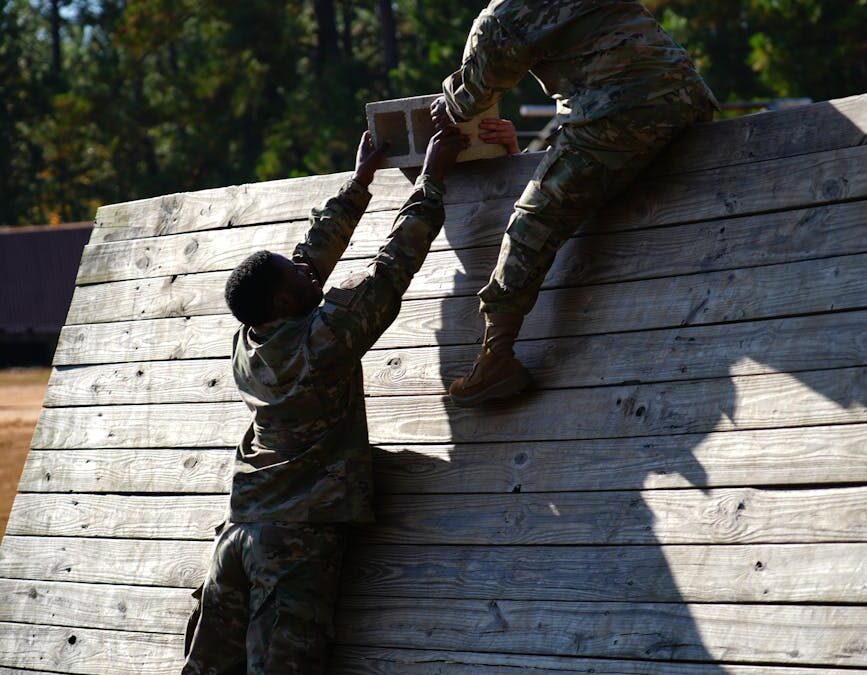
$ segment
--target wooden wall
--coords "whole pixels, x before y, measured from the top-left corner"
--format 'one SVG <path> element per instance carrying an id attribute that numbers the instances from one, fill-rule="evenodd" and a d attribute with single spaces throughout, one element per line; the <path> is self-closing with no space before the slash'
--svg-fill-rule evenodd
<path id="1" fill-rule="evenodd" d="M 584 235 L 566 244 L 526 325 L 518 349 L 540 386 L 520 402 L 479 411 L 453 409 L 443 388 L 473 360 L 481 334 L 475 296 L 495 260 L 504 222 L 540 155 L 462 165 L 449 180 L 446 226 L 408 294 L 401 316 L 364 360 L 371 438 L 376 445 L 379 523 L 359 533 L 345 566 L 335 673 L 359 675 L 490 675 L 513 672 L 672 675 L 794 675 L 867 670 L 867 95 L 806 108 L 724 121 L 692 130 Z M 213 526 L 223 518 L 232 451 L 248 418 L 232 383 L 228 356 L 235 323 L 222 304 L 223 281 L 236 262 L 261 247 L 288 253 L 303 234 L 307 211 L 340 186 L 346 174 L 217 189 L 103 207 L 85 252 L 42 413 L 0 553 L 0 675 L 25 672 L 142 674 L 178 672 L 190 590 L 203 578 Z M 413 178 L 390 169 L 377 175 L 372 203 L 333 279 L 361 268 L 382 242 Z"/>

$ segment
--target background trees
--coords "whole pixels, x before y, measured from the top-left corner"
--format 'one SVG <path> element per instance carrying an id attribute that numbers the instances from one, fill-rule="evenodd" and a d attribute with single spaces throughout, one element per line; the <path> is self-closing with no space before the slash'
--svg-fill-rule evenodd
<path id="1" fill-rule="evenodd" d="M 867 91 L 867 33 L 863 28 L 867 19 L 867 0 L 650 0 L 644 3 L 653 8 L 666 27 L 694 55 L 707 78 L 721 98 L 809 97 L 818 101 Z"/>
<path id="2" fill-rule="evenodd" d="M 364 102 L 383 98 L 432 93 L 459 61 L 466 31 L 486 0 L 248 0 L 228 3 L 215 0 L 0 0 L 0 224 L 90 219 L 99 204 L 214 186 L 349 169 L 358 134 L 364 127 Z M 691 50 L 720 99 L 807 96 L 819 100 L 867 91 L 867 0 L 647 0 L 671 33 Z M 528 77 L 503 105 L 504 113 L 516 117 L 518 103 L 545 101 L 534 82 Z"/>

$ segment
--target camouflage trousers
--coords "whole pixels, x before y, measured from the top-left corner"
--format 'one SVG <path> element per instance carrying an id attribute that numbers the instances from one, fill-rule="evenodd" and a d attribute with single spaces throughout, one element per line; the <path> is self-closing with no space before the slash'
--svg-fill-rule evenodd
<path id="1" fill-rule="evenodd" d="M 204 584 L 193 596 L 199 595 L 199 607 L 191 619 L 187 637 L 187 657 L 182 675 L 250 674 L 313 675 L 327 672 L 329 644 L 333 638 L 333 615 L 346 537 L 344 526 L 297 523 L 227 523 L 218 534 L 208 575 Z"/>
<path id="2" fill-rule="evenodd" d="M 502 242 L 498 260 L 489 282 L 479 293 L 482 312 L 527 314 L 535 304 L 541 285 L 560 247 L 585 224 L 593 219 L 601 207 L 626 189 L 651 160 L 686 128 L 698 121 L 709 121 L 713 115 L 713 104 L 703 92 L 685 88 L 660 97 L 649 104 L 584 123 L 561 126 L 527 187 L 517 202 Z"/>

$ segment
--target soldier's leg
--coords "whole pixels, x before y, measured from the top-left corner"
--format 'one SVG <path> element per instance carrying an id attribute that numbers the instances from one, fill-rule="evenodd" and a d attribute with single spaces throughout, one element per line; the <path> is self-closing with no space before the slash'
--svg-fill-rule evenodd
<path id="1" fill-rule="evenodd" d="M 652 105 L 641 107 L 586 124 L 561 128 L 551 149 L 547 152 L 518 202 L 502 242 L 498 261 L 487 286 L 480 291 L 481 311 L 485 315 L 486 333 L 481 353 L 469 374 L 453 383 L 449 390 L 453 403 L 464 406 L 475 406 L 493 398 L 504 398 L 518 392 L 526 377 L 522 375 L 523 369 L 514 357 L 512 347 L 524 317 L 534 306 L 541 286 L 559 248 L 581 225 L 593 219 L 604 204 L 623 191 L 649 162 L 685 128 L 698 120 L 707 119 L 711 108 L 707 99 L 693 100 L 685 90 L 662 97 Z"/>
<path id="2" fill-rule="evenodd" d="M 337 525 L 296 524 L 267 524 L 259 526 L 247 564 L 253 585 L 250 608 L 252 613 L 247 637 L 248 671 L 251 675 L 324 675 L 327 671 L 330 646 L 334 636 L 333 617 L 346 538 L 344 527 Z"/>
<path id="3" fill-rule="evenodd" d="M 599 205 L 602 165 L 570 146 L 571 136 L 561 127 L 552 146 L 542 159 L 527 187 L 517 202 L 502 242 L 498 260 L 487 286 L 480 291 L 481 309 L 485 322 L 485 333 L 480 353 L 468 374 L 452 383 L 449 392 L 452 402 L 459 407 L 474 407 L 494 399 L 508 398 L 522 391 L 531 380 L 527 371 L 514 355 L 513 346 L 526 314 L 532 309 L 545 276 L 560 246 L 577 228 L 582 219 L 591 217 Z"/>
<path id="4" fill-rule="evenodd" d="M 500 256 L 487 286 L 479 292 L 482 313 L 517 313 L 526 315 L 534 305 L 540 288 L 558 250 L 567 239 L 595 218 L 600 208 L 624 191 L 650 162 L 686 128 L 695 122 L 710 119 L 711 104 L 702 93 L 695 100 L 687 89 L 662 96 L 653 104 L 625 111 L 587 124 L 566 126 L 559 130 L 553 146 L 542 160 L 529 184 L 517 202 L 502 242 Z"/>
<path id="5" fill-rule="evenodd" d="M 242 531 L 239 525 L 228 523 L 217 537 L 211 563 L 206 580 L 201 590 L 198 619 L 195 623 L 186 660 L 181 675 L 242 675 L 246 672 L 245 661 L 245 645 L 249 599 L 249 585 L 243 568 L 241 546 Z"/>

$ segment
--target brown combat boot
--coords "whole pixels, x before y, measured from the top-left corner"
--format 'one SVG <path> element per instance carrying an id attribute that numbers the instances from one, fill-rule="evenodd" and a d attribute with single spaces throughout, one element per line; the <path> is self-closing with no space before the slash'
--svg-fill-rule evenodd
<path id="1" fill-rule="evenodd" d="M 500 314 L 485 314 L 486 328 L 481 352 L 467 375 L 454 381 L 449 388 L 449 394 L 453 403 L 459 407 L 477 407 L 490 400 L 509 398 L 521 392 L 532 382 L 528 372 L 514 355 L 513 345 L 523 322 L 523 316 L 519 314 L 498 313 Z"/>

